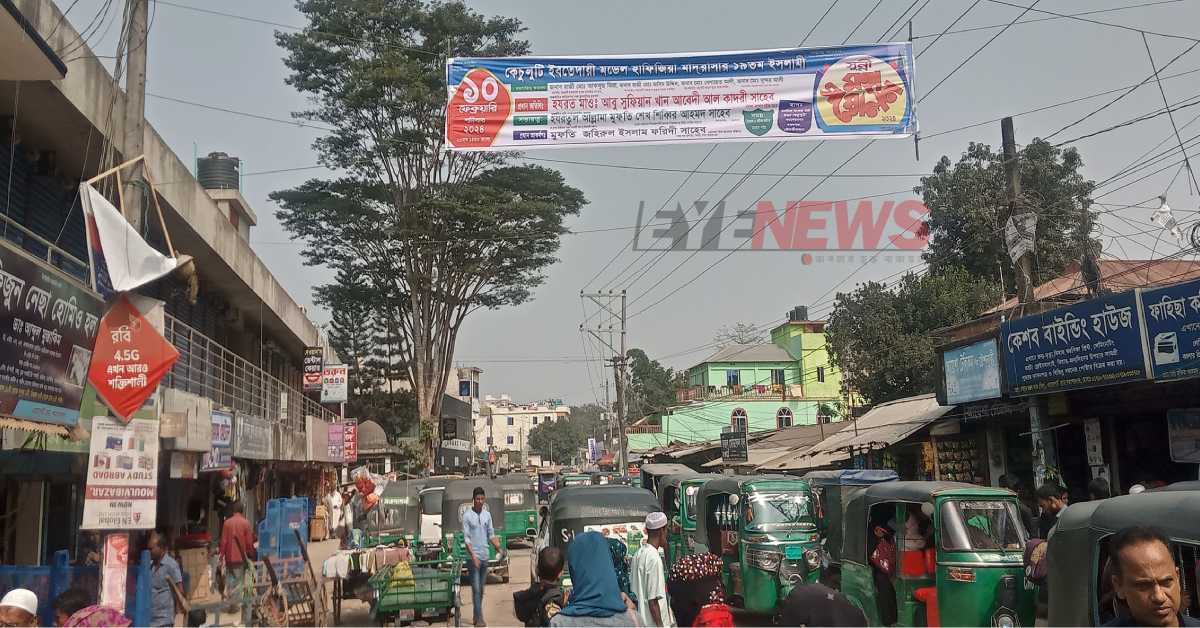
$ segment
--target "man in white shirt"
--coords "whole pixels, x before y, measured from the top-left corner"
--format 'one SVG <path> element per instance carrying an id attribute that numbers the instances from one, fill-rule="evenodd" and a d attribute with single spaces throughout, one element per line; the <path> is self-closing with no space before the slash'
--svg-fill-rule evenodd
<path id="1" fill-rule="evenodd" d="M 666 582 L 663 561 L 660 553 L 667 544 L 667 516 L 661 512 L 654 512 L 647 515 L 645 522 L 646 539 L 634 557 L 631 568 L 632 581 L 631 585 L 638 602 L 638 614 L 641 624 L 647 628 L 674 628 L 675 622 L 666 594 Z"/>

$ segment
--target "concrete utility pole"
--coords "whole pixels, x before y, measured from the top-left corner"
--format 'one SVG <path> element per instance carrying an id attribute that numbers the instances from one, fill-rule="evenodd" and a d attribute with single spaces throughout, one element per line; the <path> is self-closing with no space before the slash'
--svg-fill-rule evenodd
<path id="1" fill-rule="evenodd" d="M 1048 427 L 1046 419 L 1046 399 L 1040 396 L 1032 398 L 1029 408 L 1030 432 L 1032 441 L 1034 484 L 1035 489 L 1046 481 L 1047 468 L 1057 468 L 1054 432 Z M 1009 206 L 1009 216 L 1014 218 L 1029 211 L 1029 207 L 1021 199 L 1019 156 L 1016 146 L 1013 118 L 1007 116 L 1001 120 L 1003 155 L 1008 184 Z M 1023 305 L 1034 301 L 1030 254 L 1025 254 L 1016 261 L 1016 283 L 1019 302 Z M 1033 244 L 1036 248 L 1036 237 Z"/>
<path id="2" fill-rule="evenodd" d="M 609 321 L 619 320 L 619 344 L 615 347 L 604 337 L 604 333 L 613 331 L 611 322 L 607 329 L 597 328 L 588 328 L 581 324 L 580 329 L 587 332 L 612 351 L 614 356 L 607 361 L 611 361 L 614 369 L 618 439 L 618 464 L 623 472 L 628 466 L 628 445 L 626 433 L 627 418 L 626 413 L 627 367 L 626 352 L 627 324 L 626 293 L 623 289 L 619 294 L 611 290 L 606 292 L 588 293 L 581 292 L 579 296 L 590 300 L 609 315 Z M 619 298 L 620 303 L 619 308 L 615 305 Z"/>
<path id="3" fill-rule="evenodd" d="M 127 5 L 129 26 L 125 42 L 127 61 L 126 80 L 125 84 L 126 100 L 124 115 L 123 157 L 127 160 L 144 154 L 145 100 L 145 88 L 148 46 L 148 34 L 147 17 L 149 0 L 131 0 Z M 144 200 L 149 191 L 144 179 L 144 164 L 139 162 L 123 174 L 125 186 L 123 197 L 125 204 L 125 217 L 139 232 L 142 227 L 142 218 L 145 205 Z"/>

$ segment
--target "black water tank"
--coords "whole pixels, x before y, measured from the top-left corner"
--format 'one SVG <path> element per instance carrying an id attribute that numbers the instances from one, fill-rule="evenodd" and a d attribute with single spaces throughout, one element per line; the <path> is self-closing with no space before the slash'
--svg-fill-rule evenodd
<path id="1" fill-rule="evenodd" d="M 788 320 L 794 322 L 808 321 L 808 306 L 797 306 L 789 313 Z"/>
<path id="2" fill-rule="evenodd" d="M 197 168 L 197 178 L 204 189 L 239 189 L 240 175 L 239 177 L 240 162 L 238 158 L 230 156 L 222 152 L 212 152 L 206 157 L 199 158 Z"/>

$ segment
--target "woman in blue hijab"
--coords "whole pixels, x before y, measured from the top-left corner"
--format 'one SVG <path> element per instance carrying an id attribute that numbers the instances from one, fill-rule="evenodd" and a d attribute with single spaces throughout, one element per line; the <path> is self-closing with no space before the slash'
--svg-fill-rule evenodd
<path id="1" fill-rule="evenodd" d="M 629 611 L 622 597 L 609 543 L 600 533 L 592 531 L 578 535 L 571 541 L 567 553 L 567 560 L 572 586 L 566 605 L 551 619 L 550 626 L 557 628 L 586 628 L 597 627 L 640 626 L 636 616 Z"/>

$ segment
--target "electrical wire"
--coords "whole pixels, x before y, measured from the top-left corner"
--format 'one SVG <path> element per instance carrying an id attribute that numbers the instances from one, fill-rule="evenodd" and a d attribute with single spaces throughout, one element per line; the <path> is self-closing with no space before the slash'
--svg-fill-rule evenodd
<path id="1" fill-rule="evenodd" d="M 1051 21 L 1119 11 L 1185 2 L 1187 0 L 1158 0 L 1158 1 L 1087 11 L 1059 16 L 1044 17 L 1018 21 L 1016 25 L 1021 25 L 1047 21 Z M 1004 26 L 1004 24 L 994 24 L 990 25 L 974 27 L 950 31 L 939 34 L 914 35 L 912 39 L 917 40 L 946 35 L 952 35 L 987 30 Z"/>
<path id="2" fill-rule="evenodd" d="M 1200 39 L 1186 36 L 1151 31 L 1126 25 L 1100 21 L 1087 18 L 1078 15 L 1064 14 L 1046 10 L 1029 8 L 1003 0 L 987 0 L 993 3 L 1026 10 L 1058 17 L 1076 20 L 1083 22 L 1140 33 L 1195 42 L 1200 42 Z"/>

